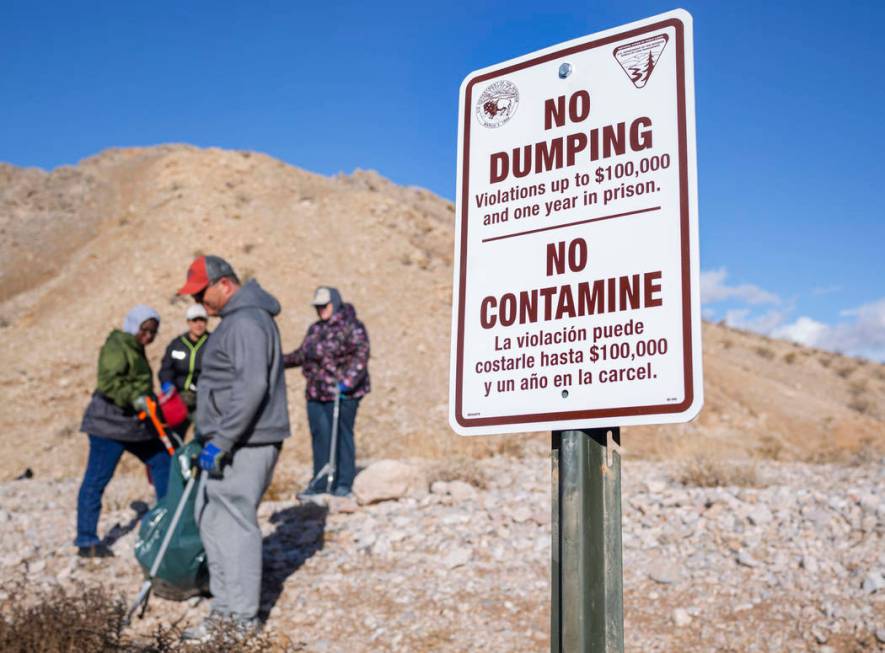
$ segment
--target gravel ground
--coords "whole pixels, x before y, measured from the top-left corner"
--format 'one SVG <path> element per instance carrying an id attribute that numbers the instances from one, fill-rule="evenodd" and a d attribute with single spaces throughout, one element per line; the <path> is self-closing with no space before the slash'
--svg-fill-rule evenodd
<path id="1" fill-rule="evenodd" d="M 625 632 L 627 651 L 729 652 L 810 651 L 819 653 L 877 651 L 885 647 L 885 459 L 852 466 L 765 463 L 754 466 L 755 487 L 682 485 L 682 468 L 668 464 L 628 460 L 622 469 Z M 262 607 L 281 650 L 322 652 L 355 651 L 547 651 L 549 646 L 550 466 L 548 459 L 493 458 L 479 462 L 486 485 L 480 489 L 461 481 L 435 482 L 429 494 L 359 507 L 342 502 L 329 509 L 284 500 L 263 502 L 260 513 L 264 534 L 265 584 Z M 58 583 L 68 587 L 102 584 L 131 600 L 140 585 L 141 574 L 132 557 L 137 513 L 129 507 L 133 500 L 150 496 L 142 476 L 115 478 L 106 496 L 101 531 L 114 533 L 117 558 L 103 561 L 80 561 L 72 546 L 78 481 L 15 480 L 0 485 L 0 607 L 8 601 L 12 585 L 23 580 L 33 587 Z M 133 627 L 146 634 L 160 621 L 182 627 L 198 621 L 208 610 L 207 601 L 176 603 L 153 598 L 147 616 Z"/>

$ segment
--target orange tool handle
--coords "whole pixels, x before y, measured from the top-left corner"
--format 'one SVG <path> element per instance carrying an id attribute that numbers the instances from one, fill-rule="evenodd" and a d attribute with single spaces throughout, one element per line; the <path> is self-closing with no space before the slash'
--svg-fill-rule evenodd
<path id="1" fill-rule="evenodd" d="M 157 405 L 151 397 L 146 397 L 147 412 L 143 411 L 139 414 L 139 418 L 143 420 L 149 416 L 155 428 L 169 455 L 174 457 L 174 448 L 166 432 L 164 427 L 157 414 Z"/>

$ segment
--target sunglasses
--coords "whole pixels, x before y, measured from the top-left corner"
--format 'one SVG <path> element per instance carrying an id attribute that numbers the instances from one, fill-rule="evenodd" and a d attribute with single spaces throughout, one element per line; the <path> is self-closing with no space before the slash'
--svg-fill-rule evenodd
<path id="1" fill-rule="evenodd" d="M 198 318 L 189 319 L 188 322 L 207 322 L 207 319 L 202 317 L 196 317 Z"/>
<path id="2" fill-rule="evenodd" d="M 203 289 L 196 293 L 192 294 L 192 297 L 196 303 L 202 304 L 204 301 L 205 293 L 214 285 L 218 283 L 221 279 L 211 282 Z"/>

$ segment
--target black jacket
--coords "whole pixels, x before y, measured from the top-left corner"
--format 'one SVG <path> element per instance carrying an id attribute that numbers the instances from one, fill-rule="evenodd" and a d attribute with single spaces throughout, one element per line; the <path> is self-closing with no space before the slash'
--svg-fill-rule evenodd
<path id="1" fill-rule="evenodd" d="M 168 345 L 164 355 L 158 376 L 161 384 L 171 381 L 179 392 L 190 391 L 195 391 L 202 366 L 202 360 L 206 342 L 211 334 L 205 333 L 195 344 L 190 340 L 187 333 L 173 339 Z"/>

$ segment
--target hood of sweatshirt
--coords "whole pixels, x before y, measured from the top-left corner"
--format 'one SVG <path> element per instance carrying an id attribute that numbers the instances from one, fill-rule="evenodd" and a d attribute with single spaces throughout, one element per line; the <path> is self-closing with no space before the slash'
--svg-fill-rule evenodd
<path id="1" fill-rule="evenodd" d="M 160 317 L 156 310 L 144 304 L 139 304 L 132 308 L 127 314 L 124 319 L 123 327 L 123 331 L 133 335 L 137 334 L 142 324 L 147 320 L 152 319 L 156 320 L 159 326 L 160 321 Z"/>
<path id="2" fill-rule="evenodd" d="M 257 308 L 266 311 L 272 316 L 277 316 L 281 311 L 281 306 L 277 299 L 265 290 L 253 279 L 244 284 L 228 301 L 220 312 L 220 316 L 223 318 L 239 310 L 250 308 Z"/>

